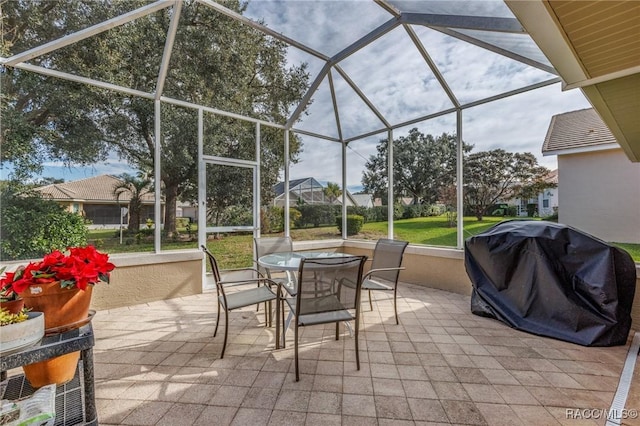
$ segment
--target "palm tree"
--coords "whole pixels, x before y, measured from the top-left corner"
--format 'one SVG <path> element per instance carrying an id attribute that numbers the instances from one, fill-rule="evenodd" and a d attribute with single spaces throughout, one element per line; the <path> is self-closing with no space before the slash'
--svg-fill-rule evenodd
<path id="1" fill-rule="evenodd" d="M 339 185 L 336 183 L 331 182 L 327 182 L 327 186 L 323 189 L 324 195 L 328 198 L 330 203 L 333 204 L 342 194 L 342 192 Z"/>
<path id="2" fill-rule="evenodd" d="M 118 177 L 123 181 L 114 187 L 113 193 L 119 201 L 121 195 L 128 199 L 129 218 L 128 233 L 134 233 L 140 231 L 142 209 L 143 205 L 142 202 L 145 195 L 151 192 L 152 188 L 152 181 L 140 172 L 136 177 L 125 173 Z"/>

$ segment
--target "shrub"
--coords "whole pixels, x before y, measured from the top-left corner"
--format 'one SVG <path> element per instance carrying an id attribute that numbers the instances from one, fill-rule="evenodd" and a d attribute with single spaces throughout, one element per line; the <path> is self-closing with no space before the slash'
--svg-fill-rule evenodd
<path id="1" fill-rule="evenodd" d="M 26 195 L 18 195 L 8 190 L 2 192 L 2 201 L 0 205 L 0 217 L 2 217 L 2 226 L 0 230 L 0 236 L 1 260 L 17 260 L 41 257 L 56 249 L 63 251 L 68 247 L 86 245 L 88 231 L 81 216 L 66 210 L 55 202 L 34 194 Z"/>
<path id="2" fill-rule="evenodd" d="M 302 213 L 296 208 L 291 207 L 289 210 L 290 227 L 293 228 L 299 221 L 302 215 Z"/>
<path id="3" fill-rule="evenodd" d="M 282 207 L 272 206 L 266 206 L 261 209 L 261 232 L 266 234 L 271 233 L 275 233 L 284 231 L 284 210 Z"/>
<path id="4" fill-rule="evenodd" d="M 364 222 L 364 218 L 359 215 L 347 215 L 347 236 L 358 234 L 362 228 Z M 342 216 L 336 217 L 336 221 L 338 228 L 339 232 L 342 233 Z"/>
<path id="5" fill-rule="evenodd" d="M 329 225 L 335 223 L 336 216 L 340 213 L 341 207 L 340 205 L 326 204 L 303 204 L 296 207 L 300 212 L 302 214 L 296 223 L 296 226 L 301 228 L 310 225 L 314 227 L 318 227 L 321 225 Z"/>
<path id="6" fill-rule="evenodd" d="M 176 227 L 179 228 L 186 228 L 191 222 L 191 218 L 187 217 L 180 217 L 176 218 Z"/>

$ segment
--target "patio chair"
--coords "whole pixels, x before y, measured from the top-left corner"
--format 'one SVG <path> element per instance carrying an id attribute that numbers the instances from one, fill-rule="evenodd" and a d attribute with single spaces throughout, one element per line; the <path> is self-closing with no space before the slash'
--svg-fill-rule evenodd
<path id="1" fill-rule="evenodd" d="M 271 313 L 271 300 L 277 300 L 277 295 L 270 287 L 278 284 L 267 278 L 264 278 L 260 272 L 253 268 L 227 269 L 221 272 L 229 273 L 238 272 L 250 272 L 257 273 L 257 277 L 253 278 L 243 278 L 239 280 L 221 280 L 221 273 L 216 260 L 212 253 L 202 244 L 202 248 L 209 260 L 216 286 L 218 302 L 216 324 L 214 334 L 214 338 L 216 337 L 220 320 L 220 311 L 224 308 L 225 316 L 225 332 L 222 350 L 220 358 L 224 357 L 227 342 L 229 318 L 228 313 L 233 310 L 253 305 L 259 306 L 260 303 L 265 302 L 265 323 L 270 327 L 272 322 Z M 226 288 L 231 287 L 240 286 L 257 283 L 257 287 L 235 291 L 227 294 Z M 279 330 L 279 304 L 276 302 L 276 330 Z"/>
<path id="2" fill-rule="evenodd" d="M 268 237 L 266 238 L 254 238 L 255 259 L 258 259 L 263 256 L 274 253 L 293 252 L 293 244 L 290 237 Z M 268 278 L 279 283 L 287 284 L 288 288 L 293 288 L 294 284 L 291 277 L 293 275 L 280 272 L 276 272 L 276 274 L 272 275 L 274 271 L 272 271 L 257 264 L 257 269 Z"/>
<path id="3" fill-rule="evenodd" d="M 336 340 L 339 339 L 339 323 L 354 320 L 356 361 L 357 369 L 360 370 L 358 341 L 360 300 L 360 288 L 363 266 L 367 256 L 351 256 L 346 257 L 316 258 L 302 259 L 299 267 L 297 289 L 295 296 L 284 298 L 292 313 L 295 321 L 294 349 L 296 381 L 299 381 L 299 327 L 331 323 L 336 323 Z M 359 284 L 354 287 L 341 285 L 346 279 Z M 282 292 L 280 283 L 278 293 L 282 298 Z"/>
<path id="4" fill-rule="evenodd" d="M 371 291 L 393 291 L 394 303 L 394 309 L 396 324 L 399 324 L 397 309 L 397 284 L 400 271 L 406 269 L 401 266 L 404 252 L 408 244 L 406 241 L 385 239 L 379 239 L 375 248 L 371 268 L 363 277 L 362 290 L 368 290 L 370 309 L 373 310 L 371 296 Z"/>

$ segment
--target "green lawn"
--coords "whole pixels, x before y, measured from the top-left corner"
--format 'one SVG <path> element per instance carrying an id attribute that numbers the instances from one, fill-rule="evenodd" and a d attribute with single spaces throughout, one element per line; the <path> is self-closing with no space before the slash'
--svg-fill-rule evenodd
<path id="1" fill-rule="evenodd" d="M 448 226 L 445 216 L 399 220 L 394 222 L 394 237 L 411 243 L 436 246 L 455 247 L 457 243 L 456 228 Z M 252 262 L 253 244 L 251 235 L 226 235 L 216 239 L 212 239 L 207 242 L 208 247 L 219 261 L 221 269 L 250 266 Z M 110 253 L 133 252 L 151 252 L 154 248 L 152 236 L 139 241 L 129 238 L 123 238 L 124 244 L 120 245 L 118 231 L 110 230 L 89 231 L 89 243 L 95 244 L 99 249 Z M 332 239 L 341 238 L 335 226 L 313 228 L 291 229 L 291 236 L 294 241 Z M 486 216 L 483 221 L 479 223 L 475 217 L 464 217 L 464 239 L 482 232 L 504 219 Z M 365 223 L 359 235 L 349 238 L 376 240 L 387 236 L 387 222 Z M 161 246 L 163 250 L 197 248 L 197 231 L 193 230 L 192 240 L 174 241 L 163 241 Z M 614 243 L 619 247 L 629 252 L 636 262 L 640 262 L 640 244 L 630 244 Z"/>

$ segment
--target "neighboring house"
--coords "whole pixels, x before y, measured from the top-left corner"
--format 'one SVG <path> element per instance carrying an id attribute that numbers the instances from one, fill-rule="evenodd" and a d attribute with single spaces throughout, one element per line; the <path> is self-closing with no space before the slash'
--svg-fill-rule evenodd
<path id="1" fill-rule="evenodd" d="M 315 179 L 311 177 L 289 180 L 289 205 L 294 206 L 301 202 L 308 204 L 328 204 L 332 202 L 324 195 L 324 186 Z M 273 186 L 273 191 L 275 195 L 273 201 L 273 205 L 283 207 L 285 204 L 285 199 L 284 182 L 280 182 Z M 356 201 L 351 193 L 347 190 L 346 194 L 347 198 L 347 206 L 359 205 Z M 334 199 L 333 204 L 342 204 L 342 195 L 335 200 Z"/>
<path id="2" fill-rule="evenodd" d="M 359 206 L 367 208 L 371 208 L 374 206 L 372 194 L 360 193 L 356 193 L 358 194 L 351 194 L 352 198 L 357 206 Z"/>
<path id="3" fill-rule="evenodd" d="M 549 176 L 545 180 L 548 182 L 556 185 L 556 187 L 547 188 L 542 192 L 538 194 L 536 198 L 528 199 L 524 199 L 516 198 L 507 202 L 507 204 L 515 205 L 517 209 L 517 216 L 524 217 L 529 216 L 529 205 L 534 205 L 534 209 L 537 216 L 542 217 L 552 216 L 558 209 L 558 190 L 557 186 L 558 182 L 558 171 L 557 169 L 550 172 Z"/>
<path id="4" fill-rule="evenodd" d="M 542 149 L 543 155 L 558 155 L 558 190 L 559 222 L 572 226 L 609 242 L 640 243 L 640 164 L 631 162 L 597 113 L 592 109 L 585 109 L 557 115 L 552 118 Z"/>
<path id="5" fill-rule="evenodd" d="M 114 194 L 114 188 L 123 181 L 119 178 L 109 175 L 101 175 L 95 177 L 62 183 L 43 186 L 35 189 L 45 197 L 57 202 L 71 212 L 80 214 L 91 222 L 90 228 L 105 227 L 117 228 L 121 222 L 121 208 L 127 207 L 130 199 L 125 191 L 118 200 Z M 148 219 L 154 220 L 154 194 L 150 193 L 143 196 L 143 209 L 141 219 L 143 224 Z M 128 217 L 126 214 L 122 219 L 124 224 L 128 224 Z"/>

